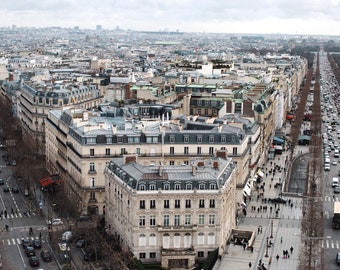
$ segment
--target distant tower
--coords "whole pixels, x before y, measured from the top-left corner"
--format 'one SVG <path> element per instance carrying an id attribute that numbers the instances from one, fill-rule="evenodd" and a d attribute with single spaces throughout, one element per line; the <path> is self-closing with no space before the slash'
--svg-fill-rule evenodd
<path id="1" fill-rule="evenodd" d="M 97 32 L 98 31 L 102 30 L 102 26 L 101 25 L 97 25 L 96 28 Z"/>

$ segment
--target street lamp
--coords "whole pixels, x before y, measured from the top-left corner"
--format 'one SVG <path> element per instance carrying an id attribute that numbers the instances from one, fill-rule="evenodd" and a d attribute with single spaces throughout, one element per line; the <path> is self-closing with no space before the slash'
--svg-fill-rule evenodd
<path id="1" fill-rule="evenodd" d="M 269 242 L 268 244 L 269 240 L 269 237 L 267 237 L 266 240 L 266 252 L 265 257 L 269 257 L 268 252 L 268 246 Z"/>
<path id="2" fill-rule="evenodd" d="M 273 238 L 273 220 L 271 220 L 271 233 L 270 238 Z"/>

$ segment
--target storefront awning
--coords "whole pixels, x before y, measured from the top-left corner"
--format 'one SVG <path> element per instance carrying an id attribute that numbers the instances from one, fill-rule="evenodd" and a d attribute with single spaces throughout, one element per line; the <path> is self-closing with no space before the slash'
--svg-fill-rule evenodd
<path id="1" fill-rule="evenodd" d="M 264 177 L 264 173 L 259 169 L 257 172 L 257 173 L 262 179 Z"/>
<path id="2" fill-rule="evenodd" d="M 243 190 L 243 194 L 246 196 L 251 196 L 251 189 L 248 184 L 246 184 Z"/>

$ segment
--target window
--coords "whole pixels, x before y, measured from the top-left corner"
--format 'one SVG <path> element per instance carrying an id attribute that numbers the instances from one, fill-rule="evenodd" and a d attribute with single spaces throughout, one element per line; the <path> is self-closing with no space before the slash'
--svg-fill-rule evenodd
<path id="1" fill-rule="evenodd" d="M 189 147 L 184 147 L 184 155 L 188 155 L 189 153 Z"/>
<path id="2" fill-rule="evenodd" d="M 199 189 L 202 190 L 206 189 L 205 188 L 205 184 L 204 183 L 200 183 L 199 185 Z"/>
<path id="3" fill-rule="evenodd" d="M 174 155 L 174 147 L 170 147 L 170 155 Z"/>
<path id="4" fill-rule="evenodd" d="M 90 149 L 90 156 L 94 156 L 94 149 Z"/>
<path id="5" fill-rule="evenodd" d="M 96 172 L 95 171 L 95 163 L 94 162 L 90 162 L 90 166 L 89 169 L 90 173 Z"/>
<path id="6" fill-rule="evenodd" d="M 197 136 L 197 143 L 202 143 L 202 136 Z"/>
<path id="7" fill-rule="evenodd" d="M 169 215 L 164 215 L 163 223 L 164 227 L 169 227 L 169 219 L 170 219 Z"/>
<path id="8" fill-rule="evenodd" d="M 145 216 L 140 216 L 139 219 L 139 226 L 145 226 Z"/>
<path id="9" fill-rule="evenodd" d="M 235 113 L 241 114 L 242 112 L 242 103 L 235 103 Z"/>
<path id="10" fill-rule="evenodd" d="M 212 156 L 214 155 L 214 147 L 209 147 L 209 155 Z"/>
<path id="11" fill-rule="evenodd" d="M 157 240 L 156 242 L 157 238 L 156 240 L 156 236 L 153 232 L 151 235 L 150 233 L 149 241 L 149 245 L 152 246 L 156 246 Z"/>
<path id="12" fill-rule="evenodd" d="M 150 190 L 156 190 L 156 184 L 150 184 L 149 188 L 150 186 Z"/>
<path id="13" fill-rule="evenodd" d="M 121 155 L 127 154 L 126 153 L 126 152 L 125 148 L 121 148 Z"/>
<path id="14" fill-rule="evenodd" d="M 197 154 L 200 155 L 202 154 L 202 148 L 201 147 L 197 147 Z"/>
<path id="15" fill-rule="evenodd" d="M 110 148 L 106 148 L 105 151 L 106 155 L 109 156 L 110 156 Z"/>
<path id="16" fill-rule="evenodd" d="M 211 191 L 212 190 L 216 189 L 216 187 L 215 183 L 211 183 L 210 186 Z"/>
<path id="17" fill-rule="evenodd" d="M 215 208 L 215 199 L 210 199 L 210 205 L 209 203 L 210 207 L 211 208 Z"/>
<path id="18" fill-rule="evenodd" d="M 140 155 L 141 151 L 141 149 L 140 148 L 136 148 L 136 154 L 139 155 Z"/>
<path id="19" fill-rule="evenodd" d="M 140 200 L 140 209 L 145 209 L 145 200 Z"/>
<path id="20" fill-rule="evenodd" d="M 90 195 L 90 200 L 92 201 L 96 200 L 95 193 L 96 192 L 91 192 Z"/>
<path id="21" fill-rule="evenodd" d="M 186 199 L 185 204 L 186 209 L 187 208 L 191 208 L 191 200 L 190 199 Z"/>
<path id="22" fill-rule="evenodd" d="M 169 208 L 169 200 L 164 200 L 164 208 Z"/>
<path id="23" fill-rule="evenodd" d="M 206 107 L 205 112 L 205 116 L 208 116 L 209 115 L 209 111 Z"/>
<path id="24" fill-rule="evenodd" d="M 95 187 L 95 179 L 93 178 L 91 178 L 91 187 Z"/>
<path id="25" fill-rule="evenodd" d="M 198 236 L 197 240 L 197 244 L 202 245 L 204 245 L 205 240 L 204 237 L 204 233 L 199 233 Z"/>
<path id="26" fill-rule="evenodd" d="M 237 147 L 233 147 L 233 155 L 237 155 Z"/>
<path id="27" fill-rule="evenodd" d="M 198 218 L 198 224 L 200 225 L 204 225 L 205 223 L 205 216 L 202 214 L 200 214 Z"/>
<path id="28" fill-rule="evenodd" d="M 191 215 L 190 214 L 186 214 L 185 217 L 185 226 L 187 226 L 191 225 Z"/>
<path id="29" fill-rule="evenodd" d="M 226 136 L 221 136 L 221 142 L 224 143 L 226 142 Z"/>
<path id="30" fill-rule="evenodd" d="M 180 190 L 181 189 L 181 185 L 178 183 L 177 183 L 174 185 L 175 189 L 176 190 Z"/>
<path id="31" fill-rule="evenodd" d="M 180 200 L 176 199 L 175 202 L 175 208 L 180 208 Z"/>
<path id="32" fill-rule="evenodd" d="M 185 135 L 187 136 L 184 136 L 184 141 L 185 143 L 189 143 L 189 136 Z"/>
<path id="33" fill-rule="evenodd" d="M 175 136 L 170 136 L 170 143 L 174 143 L 175 141 Z"/>
<path id="34" fill-rule="evenodd" d="M 155 259 L 156 257 L 156 252 L 150 252 L 149 255 L 150 260 L 151 259 Z"/>
<path id="35" fill-rule="evenodd" d="M 150 226 L 155 226 L 156 224 L 156 219 L 154 215 L 151 215 L 150 218 Z"/>
<path id="36" fill-rule="evenodd" d="M 166 183 L 164 185 L 164 190 L 170 190 L 170 184 Z"/>
<path id="37" fill-rule="evenodd" d="M 209 225 L 215 225 L 215 215 L 211 214 L 210 216 L 209 214 Z"/>
<path id="38" fill-rule="evenodd" d="M 139 189 L 142 190 L 146 190 L 146 185 L 144 183 L 140 183 L 142 184 L 139 184 Z"/>
<path id="39" fill-rule="evenodd" d="M 187 183 L 186 186 L 186 190 L 192 190 L 192 184 L 191 183 Z"/>
<path id="40" fill-rule="evenodd" d="M 180 215 L 174 215 L 174 226 L 176 227 L 180 226 Z"/>
<path id="41" fill-rule="evenodd" d="M 169 162 L 170 166 L 174 166 L 175 164 L 175 162 L 173 161 L 171 161 Z"/>
<path id="42" fill-rule="evenodd" d="M 155 200 L 150 200 L 150 209 L 155 209 L 156 208 L 156 204 Z"/>
<path id="43" fill-rule="evenodd" d="M 214 136 L 212 135 L 210 136 L 209 137 L 209 143 L 214 143 Z"/>
<path id="44" fill-rule="evenodd" d="M 203 258 L 204 256 L 204 251 L 198 251 L 197 256 L 199 258 Z"/>
<path id="45" fill-rule="evenodd" d="M 141 234 L 139 237 L 139 244 L 138 242 L 139 246 L 146 246 L 146 238 L 145 234 Z"/>
<path id="46" fill-rule="evenodd" d="M 204 208 L 205 206 L 205 205 L 204 201 L 205 203 L 204 199 L 200 199 L 199 202 L 199 208 Z"/>
<path id="47" fill-rule="evenodd" d="M 146 258 L 146 254 L 144 253 L 139 253 L 139 259 L 145 259 Z"/>

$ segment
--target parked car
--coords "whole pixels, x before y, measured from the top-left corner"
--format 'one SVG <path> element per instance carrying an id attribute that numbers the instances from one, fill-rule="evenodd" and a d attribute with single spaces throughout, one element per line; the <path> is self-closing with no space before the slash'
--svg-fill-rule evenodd
<path id="1" fill-rule="evenodd" d="M 62 241 L 68 241 L 73 237 L 74 233 L 70 231 L 65 231 L 62 235 Z"/>
<path id="2" fill-rule="evenodd" d="M 32 245 L 34 249 L 41 249 L 42 248 L 42 244 L 40 239 L 35 239 L 32 241 Z"/>
<path id="3" fill-rule="evenodd" d="M 75 244 L 77 248 L 83 248 L 85 245 L 85 239 L 78 239 L 75 243 Z"/>
<path id="4" fill-rule="evenodd" d="M 80 217 L 79 215 L 78 221 L 87 221 L 91 220 L 91 216 L 85 215 L 81 215 Z"/>
<path id="5" fill-rule="evenodd" d="M 86 249 L 84 252 L 83 259 L 84 257 L 84 261 L 90 262 L 95 260 L 96 258 L 95 250 L 93 249 Z M 97 256 L 98 258 L 98 253 Z"/>
<path id="6" fill-rule="evenodd" d="M 273 203 L 280 203 L 285 204 L 288 202 L 284 199 L 280 198 L 274 198 L 269 200 Z"/>
<path id="7" fill-rule="evenodd" d="M 335 194 L 339 194 L 340 192 L 340 187 L 338 186 L 334 188 L 334 192 Z"/>
<path id="8" fill-rule="evenodd" d="M 41 252 L 41 257 L 44 262 L 51 262 L 52 260 L 52 256 L 50 252 L 51 251 L 45 250 Z"/>
<path id="9" fill-rule="evenodd" d="M 12 188 L 12 192 L 15 193 L 19 193 L 19 189 L 17 185 L 13 185 Z"/>
<path id="10" fill-rule="evenodd" d="M 31 246 L 26 246 L 25 248 L 25 252 L 28 257 L 34 256 L 36 255 L 35 252 L 34 248 Z"/>
<path id="11" fill-rule="evenodd" d="M 1 177 L 0 180 L 0 185 L 4 185 L 4 181 Z"/>
<path id="12" fill-rule="evenodd" d="M 10 191 L 9 187 L 8 186 L 4 186 L 3 189 L 4 192 L 7 193 Z"/>
<path id="13" fill-rule="evenodd" d="M 31 256 L 29 259 L 29 262 L 32 267 L 36 267 L 40 265 L 39 258 L 35 256 Z"/>
<path id="14" fill-rule="evenodd" d="M 49 224 L 54 225 L 62 225 L 63 223 L 63 222 L 60 218 L 56 218 L 52 220 L 49 222 Z"/>

